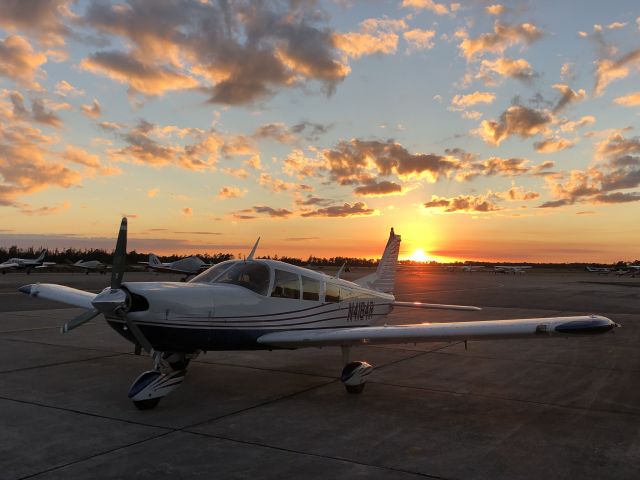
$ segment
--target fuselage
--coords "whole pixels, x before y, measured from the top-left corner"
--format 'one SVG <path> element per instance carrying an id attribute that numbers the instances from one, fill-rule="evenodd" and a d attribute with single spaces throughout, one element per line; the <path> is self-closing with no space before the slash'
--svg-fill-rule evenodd
<path id="1" fill-rule="evenodd" d="M 334 278 L 318 272 L 273 260 L 225 261 L 209 269 L 188 282 L 159 282 L 123 283 L 123 288 L 130 292 L 132 301 L 128 315 L 138 325 L 155 349 L 175 351 L 257 349 L 266 348 L 255 340 L 262 335 L 280 330 L 342 328 L 372 325 L 391 312 L 394 296 L 371 290 L 348 281 Z M 134 341 L 121 318 L 108 318 L 109 324 L 128 339 Z"/>

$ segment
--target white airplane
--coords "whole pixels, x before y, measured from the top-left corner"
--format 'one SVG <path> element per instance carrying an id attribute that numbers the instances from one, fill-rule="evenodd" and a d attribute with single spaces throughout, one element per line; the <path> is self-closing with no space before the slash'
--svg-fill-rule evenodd
<path id="1" fill-rule="evenodd" d="M 451 265 L 446 267 L 447 271 L 454 271 L 471 272 L 484 271 L 485 267 L 484 265 L 470 265 L 456 266 L 458 265 L 451 266 Z"/>
<path id="2" fill-rule="evenodd" d="M 138 262 L 138 263 L 147 265 L 149 269 L 160 272 L 167 273 L 180 273 L 185 275 L 184 280 L 185 280 L 190 276 L 201 272 L 212 265 L 203 262 L 198 256 L 193 256 L 185 258 L 172 262 L 162 263 L 155 254 L 150 253 L 148 262 Z"/>
<path id="3" fill-rule="evenodd" d="M 625 269 L 620 269 L 615 272 L 617 276 L 629 275 L 635 278 L 636 276 L 640 274 L 640 265 L 628 265 L 623 268 Z"/>
<path id="4" fill-rule="evenodd" d="M 79 260 L 71 265 L 71 266 L 83 269 L 86 275 L 88 275 L 90 271 L 97 271 L 102 274 L 106 274 L 106 269 L 107 271 L 108 266 L 98 260 L 93 260 L 85 261 Z"/>
<path id="5" fill-rule="evenodd" d="M 526 269 L 530 269 L 533 267 L 531 266 L 508 266 L 500 265 L 498 266 L 494 266 L 494 272 L 497 273 L 505 273 L 503 274 L 511 273 L 515 274 L 516 273 L 522 273 L 522 274 L 526 273 Z"/>
<path id="6" fill-rule="evenodd" d="M 39 269 L 46 268 L 52 265 L 55 265 L 55 262 L 43 262 L 47 251 L 43 250 L 38 257 L 34 259 L 12 258 L 0 264 L 0 270 L 4 275 L 8 270 L 19 269 L 24 269 L 28 275 L 32 269 Z"/>
<path id="7" fill-rule="evenodd" d="M 611 273 L 612 269 L 608 267 L 600 267 L 586 266 L 586 270 L 589 272 L 593 273 L 597 273 L 601 275 Z"/>
<path id="8" fill-rule="evenodd" d="M 598 315 L 403 325 L 385 325 L 385 317 L 396 307 L 425 309 L 480 310 L 476 307 L 396 301 L 393 294 L 400 238 L 392 229 L 383 255 L 375 272 L 354 282 L 348 281 L 278 261 L 254 258 L 257 241 L 246 260 L 231 260 L 217 264 L 188 282 L 122 282 L 125 266 L 127 219 L 123 217 L 114 255 L 111 285 L 98 294 L 55 284 L 34 284 L 21 287 L 20 292 L 86 309 L 84 313 L 68 321 L 61 329 L 65 333 L 103 314 L 110 326 L 136 346 L 136 354 L 143 349 L 153 357 L 153 368 L 141 374 L 131 386 L 128 396 L 139 409 L 154 408 L 162 398 L 183 383 L 189 361 L 202 352 L 224 350 L 290 349 L 331 346 L 341 347 L 344 367 L 340 378 L 349 393 L 361 393 L 373 367 L 365 361 L 351 361 L 351 347 L 362 345 L 519 338 L 541 339 L 606 333 L 618 325 L 609 319 Z"/>

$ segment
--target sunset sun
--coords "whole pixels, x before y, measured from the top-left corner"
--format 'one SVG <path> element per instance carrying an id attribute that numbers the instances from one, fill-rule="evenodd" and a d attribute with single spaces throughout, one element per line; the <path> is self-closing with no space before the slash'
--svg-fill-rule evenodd
<path id="1" fill-rule="evenodd" d="M 429 261 L 429 257 L 425 254 L 424 250 L 419 248 L 420 249 L 416 249 L 413 253 L 408 259 L 413 261 L 420 262 L 425 262 Z"/>

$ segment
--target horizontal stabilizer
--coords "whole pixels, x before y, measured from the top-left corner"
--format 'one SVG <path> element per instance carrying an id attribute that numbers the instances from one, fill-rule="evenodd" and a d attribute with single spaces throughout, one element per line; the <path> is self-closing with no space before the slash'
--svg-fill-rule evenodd
<path id="1" fill-rule="evenodd" d="M 38 283 L 23 286 L 19 288 L 20 292 L 28 294 L 32 296 L 63 303 L 73 306 L 88 309 L 93 309 L 91 302 L 97 295 L 93 293 L 61 285 L 53 284 L 42 284 Z"/>

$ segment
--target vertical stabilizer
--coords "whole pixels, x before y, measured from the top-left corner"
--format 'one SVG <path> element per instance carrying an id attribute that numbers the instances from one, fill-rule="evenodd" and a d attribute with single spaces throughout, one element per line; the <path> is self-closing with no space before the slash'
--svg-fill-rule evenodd
<path id="1" fill-rule="evenodd" d="M 151 266 L 160 266 L 163 264 L 162 263 L 156 255 L 152 253 L 149 254 L 148 264 Z"/>
<path id="2" fill-rule="evenodd" d="M 362 278 L 355 281 L 356 284 L 386 293 L 392 293 L 395 285 L 395 279 L 397 267 L 397 263 L 401 240 L 401 236 L 394 233 L 394 229 L 391 227 L 390 235 L 381 259 L 375 273 Z"/>
<path id="3" fill-rule="evenodd" d="M 46 248 L 45 250 L 42 250 L 42 251 L 36 260 L 37 262 L 41 262 L 44 261 L 45 256 L 47 252 Z"/>

